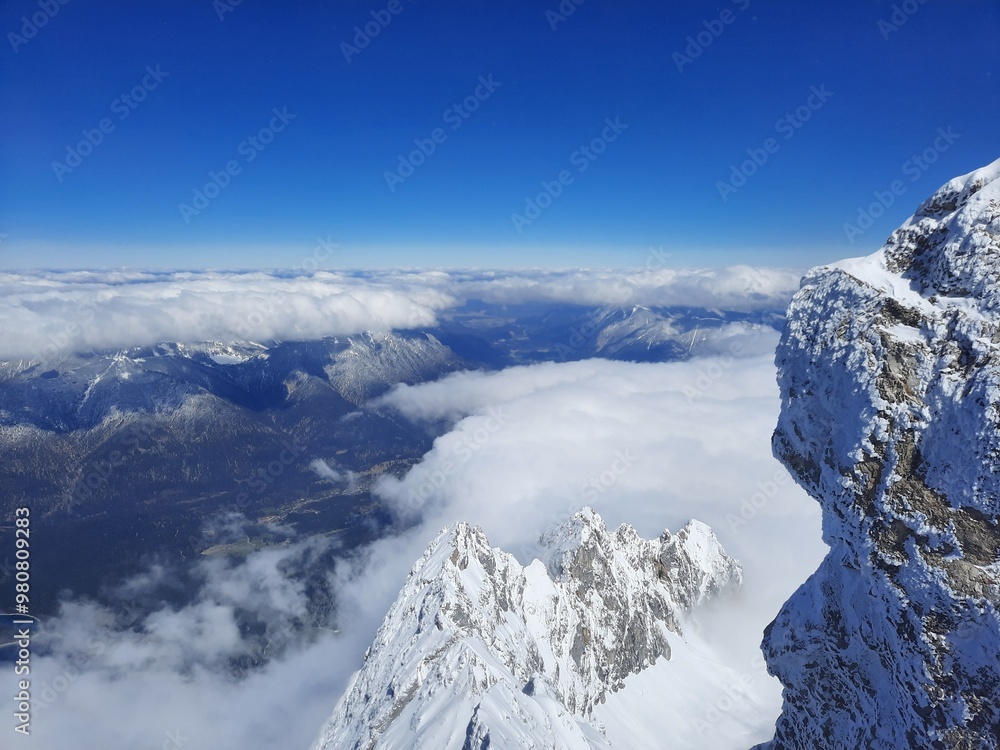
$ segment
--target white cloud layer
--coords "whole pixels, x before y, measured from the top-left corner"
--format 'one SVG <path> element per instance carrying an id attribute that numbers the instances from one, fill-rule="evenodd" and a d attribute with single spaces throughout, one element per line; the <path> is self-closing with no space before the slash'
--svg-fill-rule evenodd
<path id="1" fill-rule="evenodd" d="M 702 613 L 688 626 L 717 649 L 713 657 L 743 672 L 756 663 L 755 696 L 772 711 L 761 715 L 755 736 L 765 739 L 780 707 L 780 686 L 762 673 L 758 648 L 763 629 L 793 590 L 815 569 L 823 555 L 819 507 L 788 479 L 786 471 L 770 456 L 769 438 L 780 406 L 770 354 L 776 334 L 767 330 L 743 358 L 727 354 L 680 363 L 640 364 L 598 360 L 519 367 L 495 373 L 455 373 L 436 383 L 395 388 L 378 402 L 416 421 L 448 420 L 453 426 L 403 479 L 384 478 L 378 488 L 383 497 L 418 524 L 403 536 L 376 542 L 337 570 L 338 634 L 326 633 L 316 642 L 294 648 L 263 671 L 237 683 L 222 676 L 219 658 L 238 649 L 232 628 L 235 607 L 249 607 L 267 619 L 301 611 L 304 593 L 281 576 L 281 559 L 297 550 L 259 552 L 237 571 L 209 568 L 196 602 L 180 610 L 165 608 L 144 623 L 145 640 L 132 633 L 120 634 L 95 657 L 86 656 L 107 614 L 89 606 L 70 609 L 51 627 L 59 636 L 55 655 L 37 659 L 37 685 L 49 684 L 82 658 L 82 667 L 51 707 L 37 715 L 28 749 L 59 747 L 112 750 L 162 747 L 173 730 L 187 738 L 184 750 L 309 748 L 414 562 L 441 526 L 460 520 L 481 524 L 493 543 L 529 560 L 536 536 L 587 504 L 597 508 L 611 527 L 628 522 L 649 538 L 694 518 L 710 523 L 728 551 L 744 564 L 746 583 L 742 594 Z"/>
<path id="2" fill-rule="evenodd" d="M 164 342 L 302 340 L 374 330 L 404 329 L 435 324 L 436 312 L 455 304 L 455 300 L 437 281 L 436 275 L 415 273 L 403 278 L 369 279 L 319 272 L 309 276 L 284 277 L 265 273 L 189 272 L 152 273 L 56 272 L 32 275 L 0 274 L 0 316 L 6 332 L 0 344 L 0 358 L 35 357 L 49 353 L 108 349 Z"/>
<path id="3" fill-rule="evenodd" d="M 657 263 L 643 269 L 615 270 L 588 269 L 567 271 L 547 270 L 513 271 L 458 271 L 450 274 L 456 293 L 465 298 L 479 298 L 487 301 L 512 304 L 523 302 L 543 301 L 596 306 L 689 306 L 747 312 L 764 309 L 783 308 L 797 289 L 802 274 L 799 270 L 755 267 L 743 265 L 714 269 L 682 269 L 665 267 Z"/>
<path id="4" fill-rule="evenodd" d="M 427 531 L 461 519 L 480 524 L 492 542 L 530 561 L 536 536 L 587 504 L 597 509 L 612 529 L 625 522 L 652 538 L 666 528 L 676 530 L 692 517 L 710 524 L 728 551 L 744 564 L 745 586 L 738 596 L 698 613 L 689 626 L 716 650 L 711 657 L 750 677 L 756 702 L 770 710 L 761 712 L 741 748 L 769 739 L 780 708 L 780 684 L 765 674 L 758 646 L 764 629 L 790 595 L 816 567 L 827 550 L 821 539 L 820 510 L 771 455 L 769 438 L 780 407 L 771 354 L 777 334 L 768 330 L 743 359 L 727 354 L 678 363 L 642 364 L 593 360 L 507 369 L 498 373 L 457 373 L 431 384 L 397 387 L 379 401 L 416 420 L 453 420 L 454 428 L 436 441 L 431 451 L 401 480 L 385 477 L 379 489 L 403 515 L 422 517 Z M 734 736 L 733 728 L 714 718 L 709 704 L 703 721 L 711 726 L 702 739 L 705 747 L 726 748 L 723 738 Z M 692 691 L 719 690 L 708 682 Z"/>
<path id="5" fill-rule="evenodd" d="M 597 306 L 604 305 L 691 306 L 743 311 L 783 307 L 798 286 L 798 272 L 741 266 L 714 270 L 645 269 L 625 271 L 446 271 L 322 272 L 296 275 L 260 272 L 135 272 L 64 271 L 0 274 L 0 319 L 4 328 L 0 343 L 0 359 L 41 358 L 68 352 L 109 349 L 166 342 L 303 340 L 332 335 L 434 326 L 440 313 L 473 298 L 499 303 L 552 302 Z"/>
<path id="6" fill-rule="evenodd" d="M 347 677 L 351 667 L 342 663 L 343 656 L 364 647 L 347 635 L 336 639 L 331 631 L 313 631 L 310 646 L 290 623 L 307 618 L 307 594 L 302 583 L 285 575 L 286 566 L 306 564 L 329 543 L 319 539 L 258 552 L 241 563 L 210 557 L 199 562 L 200 586 L 190 604 L 177 608 L 167 606 L 141 617 L 132 597 L 150 592 L 150 585 L 162 581 L 162 568 L 122 585 L 123 606 L 110 610 L 90 602 L 66 601 L 59 617 L 44 623 L 44 652 L 36 645 L 31 664 L 32 732 L 18 743 L 29 750 L 71 747 L 81 750 L 132 750 L 235 748 L 249 750 L 278 747 L 304 747 L 329 711 L 329 697 Z M 233 679 L 227 660 L 232 657 L 259 658 L 261 654 L 240 637 L 238 614 L 251 612 L 269 635 L 265 653 L 289 647 L 284 656 L 243 680 Z M 3 687 L 14 689 L 5 671 Z"/>

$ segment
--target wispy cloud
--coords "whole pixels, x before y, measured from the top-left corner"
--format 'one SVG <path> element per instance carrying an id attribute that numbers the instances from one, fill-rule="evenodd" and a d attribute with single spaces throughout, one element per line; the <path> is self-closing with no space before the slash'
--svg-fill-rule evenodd
<path id="1" fill-rule="evenodd" d="M 341 471 L 333 468 L 323 459 L 315 459 L 310 464 L 310 468 L 321 478 L 337 483 L 344 483 L 350 489 L 354 489 L 357 479 L 355 472 L 348 470 Z"/>

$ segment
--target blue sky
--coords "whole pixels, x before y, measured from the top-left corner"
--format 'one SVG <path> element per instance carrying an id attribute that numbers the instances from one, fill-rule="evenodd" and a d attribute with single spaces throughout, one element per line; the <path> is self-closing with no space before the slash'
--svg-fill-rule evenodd
<path id="1" fill-rule="evenodd" d="M 813 3 L 746 1 L 670 3 L 528 2 L 431 4 L 413 0 L 303 2 L 147 0 L 143 3 L 9 0 L 0 15 L 4 40 L 0 86 L 0 267 L 291 267 L 313 252 L 318 236 L 339 243 L 330 267 L 439 266 L 638 266 L 653 247 L 664 247 L 678 265 L 768 264 L 801 267 L 870 252 L 941 182 L 997 159 L 1000 88 L 996 75 L 1000 6 L 988 0 Z M 896 181 L 901 189 L 859 234 L 844 229 Z M 354 39 L 366 25 L 375 37 Z"/>

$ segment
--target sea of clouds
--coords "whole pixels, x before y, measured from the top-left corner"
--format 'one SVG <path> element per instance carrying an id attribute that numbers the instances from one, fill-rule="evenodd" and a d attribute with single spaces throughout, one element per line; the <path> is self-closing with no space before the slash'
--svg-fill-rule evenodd
<path id="1" fill-rule="evenodd" d="M 31 750 L 59 747 L 112 750 L 309 748 L 355 670 L 414 561 L 442 527 L 461 520 L 481 525 L 493 543 L 529 562 L 538 535 L 586 505 L 596 508 L 611 528 L 627 522 L 648 538 L 696 518 L 711 525 L 728 551 L 744 563 L 744 591 L 701 614 L 693 623 L 718 660 L 741 671 L 755 663 L 755 702 L 767 706 L 750 738 L 765 740 L 780 707 L 780 686 L 760 666 L 758 647 L 763 629 L 823 557 L 819 507 L 794 485 L 770 453 L 770 435 L 780 409 L 772 354 L 777 332 L 732 328 L 715 332 L 705 355 L 684 362 L 647 364 L 594 360 L 515 367 L 498 372 L 458 372 L 434 383 L 397 387 L 364 408 L 391 409 L 419 429 L 444 422 L 447 429 L 404 478 L 383 477 L 376 491 L 410 526 L 406 531 L 366 546 L 340 561 L 326 576 L 337 603 L 334 619 L 305 633 L 289 623 L 308 619 L 308 593 L 290 573 L 328 550 L 329 540 L 311 539 L 255 553 L 241 563 L 207 559 L 197 565 L 197 589 L 184 606 L 162 605 L 136 619 L 89 602 L 67 600 L 59 617 L 44 623 L 46 649 L 33 660 L 33 684 L 52 698 L 34 716 L 32 737 L 18 744 Z M 98 315 L 127 317 L 148 304 L 155 339 L 216 339 L 239 324 L 243 301 L 279 289 L 299 300 L 256 339 L 358 327 L 426 325 L 438 313 L 467 299 L 584 301 L 589 304 L 695 304 L 730 309 L 782 308 L 799 278 L 785 271 L 675 272 L 673 287 L 654 272 L 637 273 L 632 280 L 580 273 L 380 273 L 287 279 L 269 274 L 173 274 L 119 279 L 72 273 L 0 278 L 0 288 L 18 287 L 17 298 L 0 303 L 21 314 L 24 325 L 51 326 L 50 315 L 67 317 L 71 301 L 110 287 L 119 292 Z M 237 680 L 226 665 L 247 649 L 237 625 L 251 611 L 275 634 L 275 655 L 267 666 Z M 171 572 L 155 568 L 123 585 L 122 599 L 154 589 Z M 90 333 L 93 347 L 140 343 L 137 337 Z M 321 327 L 323 305 L 334 320 Z M 348 289 L 352 302 L 332 301 Z M 226 304 L 212 302 L 214 294 L 228 295 Z M 188 311 L 171 312 L 170 298 Z M 315 318 L 295 321 L 296 309 Z"/>

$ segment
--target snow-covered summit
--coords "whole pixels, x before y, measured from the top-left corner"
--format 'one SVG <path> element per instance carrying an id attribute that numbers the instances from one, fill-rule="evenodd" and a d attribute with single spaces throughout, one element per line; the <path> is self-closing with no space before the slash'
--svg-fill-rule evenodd
<path id="1" fill-rule="evenodd" d="M 679 634 L 678 616 L 707 597 L 742 583 L 740 564 L 726 555 L 708 527 L 693 521 L 675 535 L 666 532 L 657 540 L 645 540 L 629 525 L 610 532 L 598 514 L 587 508 L 540 539 L 541 559 L 523 568 L 512 555 L 491 547 L 482 529 L 461 522 L 442 531 L 413 567 L 405 584 L 316 746 L 317 750 L 348 748 L 482 748 L 491 747 L 598 748 L 610 746 L 591 714 L 594 707 L 623 685 L 624 679 L 671 655 L 667 635 Z"/>
<path id="2" fill-rule="evenodd" d="M 913 216 L 891 235 L 884 247 L 871 256 L 844 261 L 828 267 L 842 270 L 854 277 L 896 298 L 927 309 L 971 308 L 986 314 L 1000 307 L 1000 252 L 994 240 L 1000 227 L 1000 160 L 990 165 L 948 182 L 922 203 Z"/>
<path id="3" fill-rule="evenodd" d="M 874 255 L 812 270 L 793 301 L 777 355 L 783 409 L 773 439 L 774 452 L 824 508 L 824 539 L 832 548 L 817 572 L 791 597 L 765 635 L 764 648 L 769 668 L 784 684 L 784 707 L 770 748 L 831 747 L 1000 748 L 1000 292 L 1000 161 L 943 185 Z"/>

